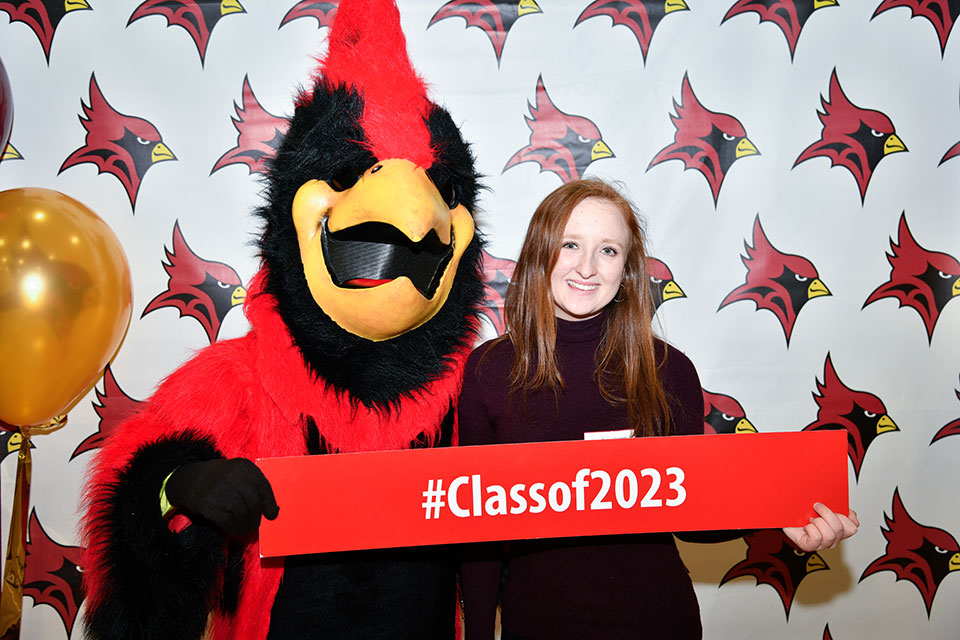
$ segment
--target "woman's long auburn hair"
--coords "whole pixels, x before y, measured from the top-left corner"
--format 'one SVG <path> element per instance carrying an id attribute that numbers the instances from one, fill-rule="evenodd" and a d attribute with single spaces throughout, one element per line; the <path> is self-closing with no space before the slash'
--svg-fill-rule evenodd
<path id="1" fill-rule="evenodd" d="M 614 187 L 598 179 L 583 179 L 562 185 L 547 196 L 536 209 L 530 222 L 506 296 L 505 309 L 507 332 L 502 338 L 512 341 L 515 357 L 509 381 L 511 393 L 550 388 L 557 392 L 564 386 L 555 355 L 557 328 L 554 299 L 551 289 L 551 275 L 559 256 L 564 229 L 574 208 L 588 198 L 597 198 L 612 203 L 624 218 L 631 240 L 626 255 L 622 285 L 616 301 L 608 305 L 604 337 L 597 354 L 595 374 L 602 396 L 612 404 L 625 404 L 629 423 L 637 436 L 668 435 L 670 419 L 666 396 L 657 373 L 666 357 L 666 349 L 658 363 L 652 326 L 653 303 L 649 288 L 643 230 L 633 205 Z"/>

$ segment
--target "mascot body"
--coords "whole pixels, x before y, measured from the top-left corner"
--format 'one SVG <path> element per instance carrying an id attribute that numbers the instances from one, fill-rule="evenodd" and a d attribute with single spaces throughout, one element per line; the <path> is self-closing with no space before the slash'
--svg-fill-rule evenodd
<path id="1" fill-rule="evenodd" d="M 442 446 L 456 442 L 454 408 L 464 362 L 474 339 L 477 306 L 482 296 L 479 265 L 482 251 L 471 217 L 478 189 L 471 153 L 446 111 L 426 100 L 424 85 L 409 65 L 396 7 L 391 1 L 342 1 L 330 35 L 330 45 L 311 90 L 300 95 L 286 136 L 271 167 L 260 244 L 262 267 L 249 288 L 245 309 L 252 328 L 246 336 L 209 346 L 163 381 L 146 408 L 121 426 L 98 453 L 88 484 L 84 524 L 88 635 L 92 638 L 158 639 L 299 638 L 453 638 L 456 606 L 454 562 L 444 548 L 397 549 L 293 557 L 280 560 L 260 559 L 255 532 L 249 535 L 229 535 L 201 514 L 178 508 L 163 514 L 160 505 L 164 485 L 190 466 L 266 457 Z"/>

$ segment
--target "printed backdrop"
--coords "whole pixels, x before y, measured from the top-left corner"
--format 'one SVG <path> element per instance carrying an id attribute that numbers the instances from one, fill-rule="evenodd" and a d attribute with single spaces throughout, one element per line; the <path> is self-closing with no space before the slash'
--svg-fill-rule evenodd
<path id="1" fill-rule="evenodd" d="M 960 510 L 956 499 L 960 476 L 960 348 L 960 235 L 960 44 L 951 35 L 960 0 L 454 0 L 400 0 L 412 60 L 472 143 L 486 184 L 478 223 L 488 239 L 486 337 L 502 329 L 498 305 L 534 205 L 560 183 L 588 174 L 620 181 L 647 219 L 659 331 L 695 361 L 702 379 L 706 430 L 745 433 L 841 427 L 849 430 L 851 500 L 863 523 L 859 534 L 840 548 L 810 555 L 784 548 L 782 533 L 762 532 L 723 545 L 681 545 L 701 600 L 706 638 L 955 638 L 960 628 Z M 229 295 L 255 274 L 257 225 L 249 212 L 261 201 L 260 173 L 286 123 L 297 87 L 309 79 L 337 2 L 279 0 L 0 0 L 0 56 L 9 73 L 15 109 L 12 134 L 0 166 L 0 188 L 43 187 L 65 192 L 97 212 L 120 237 L 132 267 L 135 313 L 123 346 L 97 388 L 71 412 L 67 429 L 36 439 L 23 638 L 80 637 L 76 523 L 83 474 L 103 436 L 199 347 L 246 332 L 246 320 Z M 4 546 L 17 461 L 5 445 L 0 470 Z"/>

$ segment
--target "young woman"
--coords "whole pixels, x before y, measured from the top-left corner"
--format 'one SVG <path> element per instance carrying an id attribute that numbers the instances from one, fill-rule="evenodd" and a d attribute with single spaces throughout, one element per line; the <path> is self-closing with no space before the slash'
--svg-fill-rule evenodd
<path id="1" fill-rule="evenodd" d="M 653 305 L 647 284 L 643 231 L 632 205 L 613 187 L 599 180 L 582 180 L 562 185 L 543 200 L 532 217 L 506 299 L 507 334 L 478 347 L 468 359 L 459 408 L 459 444 L 465 445 L 585 439 L 585 432 L 613 432 L 625 436 L 702 434 L 702 393 L 695 367 L 682 353 L 652 336 Z M 488 543 L 470 546 L 461 568 L 466 640 L 493 640 L 497 604 L 502 606 L 502 640 L 660 638 L 699 640 L 702 633 L 695 592 L 670 533 L 662 533 Z M 783 530 L 798 547 L 808 551 L 830 547 L 857 531 L 856 515 L 842 516 L 817 503 L 818 517 L 805 527 Z M 738 537 L 738 531 L 677 534 L 686 541 L 716 541 Z"/>

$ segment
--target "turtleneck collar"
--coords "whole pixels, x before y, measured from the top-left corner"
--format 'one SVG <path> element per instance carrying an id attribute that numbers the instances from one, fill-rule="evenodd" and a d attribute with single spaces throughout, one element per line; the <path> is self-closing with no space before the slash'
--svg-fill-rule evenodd
<path id="1" fill-rule="evenodd" d="M 557 318 L 557 341 L 570 343 L 595 341 L 599 339 L 603 332 L 608 314 L 606 308 L 597 315 L 584 320 L 573 321 Z"/>

